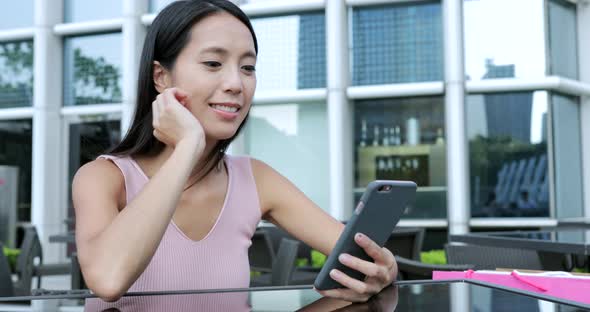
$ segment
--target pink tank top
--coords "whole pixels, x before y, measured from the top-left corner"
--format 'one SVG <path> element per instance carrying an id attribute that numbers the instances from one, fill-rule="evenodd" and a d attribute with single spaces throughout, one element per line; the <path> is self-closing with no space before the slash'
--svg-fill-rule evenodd
<path id="1" fill-rule="evenodd" d="M 251 244 L 251 239 L 261 218 L 259 200 L 249 158 L 232 156 L 227 155 L 224 159 L 229 177 L 227 192 L 223 207 L 216 222 L 208 234 L 201 241 L 194 241 L 187 237 L 173 221 L 170 222 L 156 251 L 148 266 L 127 292 L 234 288 L 244 288 L 249 286 L 250 276 L 248 249 Z M 247 293 L 215 295 L 186 295 L 148 298 L 144 297 L 125 297 L 114 303 L 107 303 L 100 299 L 87 299 L 85 303 L 85 311 L 100 311 L 110 308 L 117 308 L 123 311 L 149 311 L 160 305 L 170 311 L 184 310 L 183 306 L 192 311 L 248 311 Z M 148 178 L 135 161 L 129 157 L 120 158 L 108 155 L 103 155 L 98 157 L 112 160 L 122 172 L 125 180 L 126 199 L 129 203 L 148 182 Z"/>

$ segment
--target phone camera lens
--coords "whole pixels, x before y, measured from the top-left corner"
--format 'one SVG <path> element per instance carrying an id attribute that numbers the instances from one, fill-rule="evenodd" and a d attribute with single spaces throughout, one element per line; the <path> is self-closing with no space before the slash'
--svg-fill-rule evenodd
<path id="1" fill-rule="evenodd" d="M 390 185 L 384 185 L 382 186 L 378 189 L 380 193 L 381 192 L 389 192 L 392 188 L 392 186 Z"/>

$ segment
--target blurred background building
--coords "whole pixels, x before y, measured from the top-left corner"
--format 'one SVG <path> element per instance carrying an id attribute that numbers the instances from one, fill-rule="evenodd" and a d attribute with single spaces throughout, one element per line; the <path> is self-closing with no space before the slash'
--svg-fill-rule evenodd
<path id="1" fill-rule="evenodd" d="M 460 233 L 468 230 L 530 228 L 554 225 L 559 218 L 589 216 L 590 184 L 590 8 L 588 0 L 474 0 L 424 1 L 388 0 L 253 0 L 238 3 L 251 18 L 259 40 L 258 85 L 247 128 L 229 151 L 234 154 L 247 154 L 265 161 L 286 176 L 322 208 L 340 220 L 346 220 L 368 182 L 375 179 L 414 179 L 419 185 L 416 203 L 408 208 L 400 226 L 420 226 L 429 229 L 426 245 L 444 241 L 448 232 Z M 70 190 L 72 176 L 80 166 L 120 140 L 133 113 L 139 56 L 145 33 L 156 13 L 172 1 L 158 0 L 23 0 L 4 2 L 0 15 L 0 215 L 7 224 L 35 223 L 43 239 L 66 230 L 64 219 L 73 218 Z M 62 246 L 45 252 L 49 262 L 66 256 Z M 9 230 L 2 238 L 12 240 Z"/>

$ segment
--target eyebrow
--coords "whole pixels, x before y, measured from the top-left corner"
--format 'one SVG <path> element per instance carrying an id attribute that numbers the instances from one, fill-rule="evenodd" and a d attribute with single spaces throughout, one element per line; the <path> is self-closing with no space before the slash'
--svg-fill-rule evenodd
<path id="1" fill-rule="evenodd" d="M 210 47 L 201 51 L 201 53 L 213 53 L 222 55 L 226 55 L 230 53 L 227 49 L 220 47 Z M 245 52 L 240 56 L 241 58 L 246 57 L 251 57 L 256 59 L 257 57 L 256 53 L 251 50 L 249 50 Z"/>

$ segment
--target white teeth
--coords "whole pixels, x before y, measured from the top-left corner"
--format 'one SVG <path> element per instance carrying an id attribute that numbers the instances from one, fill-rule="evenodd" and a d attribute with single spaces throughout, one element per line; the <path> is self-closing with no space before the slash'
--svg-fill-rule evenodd
<path id="1" fill-rule="evenodd" d="M 236 107 L 232 107 L 220 105 L 211 105 L 211 107 L 215 109 L 224 111 L 234 113 L 238 111 L 238 108 Z"/>

